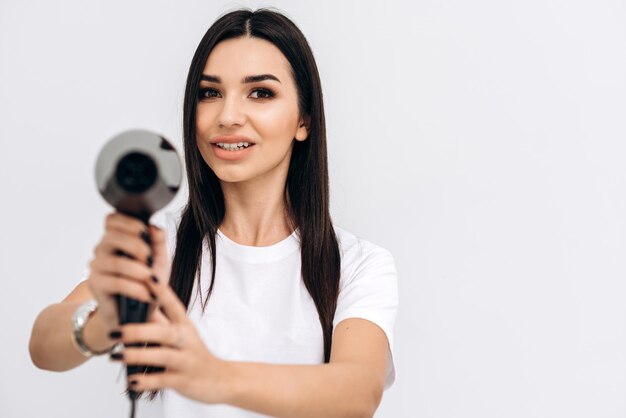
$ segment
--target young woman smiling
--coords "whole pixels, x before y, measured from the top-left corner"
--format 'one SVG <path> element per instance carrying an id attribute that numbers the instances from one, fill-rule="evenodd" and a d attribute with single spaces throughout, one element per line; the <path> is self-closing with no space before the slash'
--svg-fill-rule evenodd
<path id="1" fill-rule="evenodd" d="M 88 359 L 71 341 L 71 316 L 86 300 L 98 301 L 82 330 L 83 344 L 94 353 L 105 352 L 119 341 L 127 346 L 111 358 L 129 364 L 165 367 L 163 372 L 129 376 L 129 387 L 137 392 L 152 391 L 151 400 L 160 391 L 164 417 L 371 417 L 396 376 L 393 361 L 393 329 L 398 303 L 396 271 L 391 253 L 332 224 L 330 214 L 325 122 L 320 79 L 310 47 L 299 29 L 286 16 L 268 9 L 234 11 L 223 16 L 210 27 L 193 57 L 187 81 L 184 106 L 184 147 L 189 193 L 188 203 L 180 210 L 169 214 L 163 230 L 151 225 L 147 232 L 141 222 L 118 213 L 107 216 L 104 236 L 96 248 L 85 279 L 62 302 L 46 308 L 35 321 L 30 344 L 31 358 L 38 367 L 50 370 L 70 370 Z M 146 324 L 119 325 L 113 295 L 120 294 L 157 305 Z M 137 342 L 159 343 L 156 347 L 128 347 Z M 114 254 L 119 249 L 135 257 L 127 260 Z M 150 236 L 151 246 L 141 239 Z"/>

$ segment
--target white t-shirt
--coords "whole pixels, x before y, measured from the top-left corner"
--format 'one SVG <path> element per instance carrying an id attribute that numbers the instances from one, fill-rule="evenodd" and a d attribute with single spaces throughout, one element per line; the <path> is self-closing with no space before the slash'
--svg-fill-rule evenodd
<path id="1" fill-rule="evenodd" d="M 203 314 L 195 282 L 188 311 L 209 351 L 224 360 L 263 362 L 278 364 L 323 364 L 324 354 L 322 330 L 315 305 L 301 278 L 301 257 L 297 231 L 278 243 L 264 247 L 245 246 L 234 242 L 218 230 L 216 241 L 217 266 L 213 291 Z M 398 304 L 397 278 L 394 260 L 388 251 L 335 226 L 335 231 L 339 242 L 341 259 L 340 291 L 333 326 L 347 318 L 364 318 L 378 325 L 386 334 L 390 348 L 385 389 L 389 388 L 395 380 L 395 369 L 393 361 L 393 331 Z M 165 389 L 162 398 L 157 397 L 149 410 L 162 409 L 164 418 L 185 418 L 198 417 L 241 418 L 266 417 L 263 415 L 228 405 L 209 405 L 185 398 L 173 390 Z M 175 249 L 176 233 L 182 210 L 155 216 L 152 222 L 167 229 L 168 248 L 172 257 Z M 201 286 L 204 300 L 209 287 L 211 276 L 210 256 L 205 246 L 202 262 Z"/>

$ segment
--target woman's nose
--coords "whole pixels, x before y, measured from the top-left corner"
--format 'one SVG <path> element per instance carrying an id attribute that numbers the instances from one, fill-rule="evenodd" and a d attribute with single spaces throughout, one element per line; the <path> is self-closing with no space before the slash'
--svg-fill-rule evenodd
<path id="1" fill-rule="evenodd" d="M 219 125 L 223 127 L 227 127 L 235 125 L 243 125 L 246 118 L 242 103 L 235 96 L 231 96 L 226 98 L 222 101 L 223 105 L 219 112 L 217 121 Z"/>

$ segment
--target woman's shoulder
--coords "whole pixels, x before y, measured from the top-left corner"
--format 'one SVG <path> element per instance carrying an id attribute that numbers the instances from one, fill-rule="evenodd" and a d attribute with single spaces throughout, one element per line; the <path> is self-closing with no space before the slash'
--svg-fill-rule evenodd
<path id="1" fill-rule="evenodd" d="M 364 238 L 338 225 L 333 225 L 338 242 L 341 251 L 350 252 L 355 252 L 361 254 L 366 254 L 372 252 L 389 252 L 387 249 Z"/>
<path id="2" fill-rule="evenodd" d="M 356 267 L 367 264 L 395 264 L 391 252 L 386 248 L 345 229 L 337 225 L 333 225 L 339 246 L 343 267 Z"/>

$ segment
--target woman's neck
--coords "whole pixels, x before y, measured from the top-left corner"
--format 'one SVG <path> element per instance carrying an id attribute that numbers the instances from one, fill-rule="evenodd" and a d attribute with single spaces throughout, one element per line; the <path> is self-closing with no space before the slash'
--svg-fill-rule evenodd
<path id="1" fill-rule="evenodd" d="M 288 225 L 283 191 L 286 179 L 286 172 L 285 174 L 257 178 L 244 182 L 233 183 L 221 182 L 225 205 L 225 215 L 219 230 L 226 236 L 239 244 L 251 246 L 268 246 L 281 241 L 293 232 Z"/>

